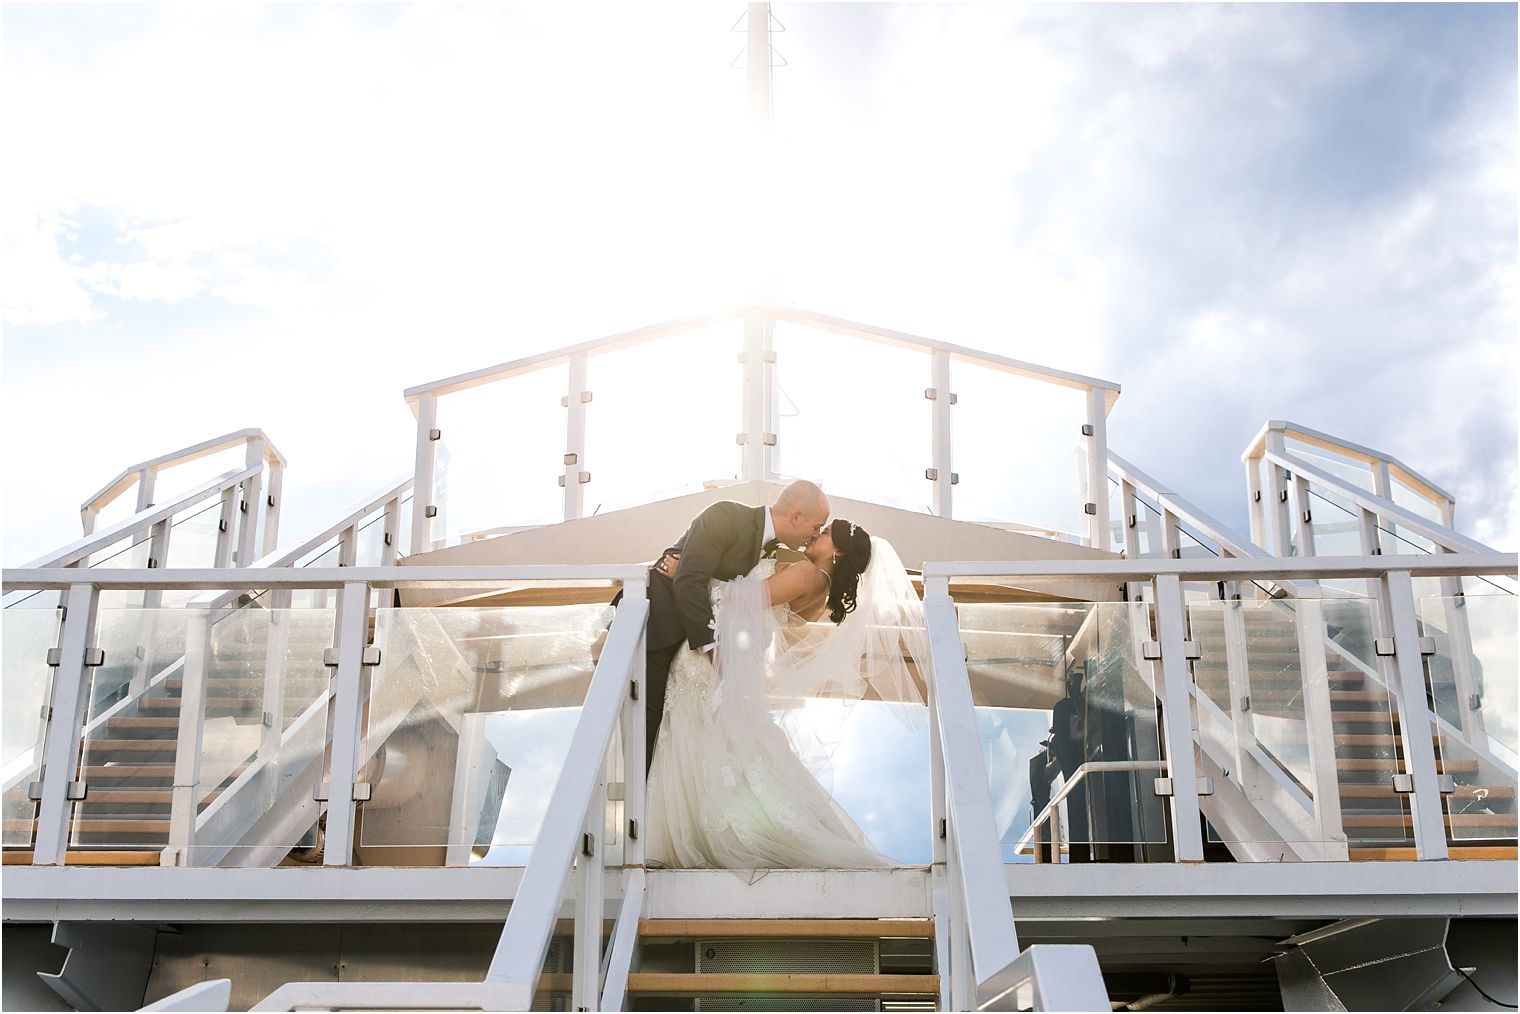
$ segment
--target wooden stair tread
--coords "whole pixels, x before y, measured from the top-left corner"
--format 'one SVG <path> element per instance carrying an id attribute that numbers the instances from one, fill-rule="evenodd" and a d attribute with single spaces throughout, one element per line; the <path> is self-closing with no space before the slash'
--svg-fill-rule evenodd
<path id="1" fill-rule="evenodd" d="M 70 850 L 65 853 L 65 865 L 80 866 L 160 866 L 160 852 L 156 849 L 149 851 L 117 850 L 102 851 Z M 6 850 L 4 854 L 4 865 L 32 865 L 34 861 L 34 851 L 14 851 Z"/>
<path id="2" fill-rule="evenodd" d="M 640 919 L 639 936 L 649 938 L 696 938 L 707 939 L 730 938 L 832 939 L 853 937 L 873 939 L 888 937 L 933 938 L 933 921 L 925 919 Z"/>
<path id="3" fill-rule="evenodd" d="M 1453 860 L 1508 860 L 1513 861 L 1517 859 L 1517 847 L 1512 845 L 1497 845 L 1493 846 L 1448 846 L 1448 857 Z M 1348 851 L 1351 861 L 1413 861 L 1417 859 L 1417 851 L 1413 846 L 1397 847 L 1363 847 L 1351 846 Z"/>
<path id="4" fill-rule="evenodd" d="M 1494 828 L 1514 827 L 1520 819 L 1516 814 L 1460 813 L 1455 815 L 1445 814 L 1444 819 L 1447 826 Z M 1342 815 L 1342 823 L 1346 828 L 1363 827 L 1379 827 L 1400 824 L 1407 828 L 1413 828 L 1413 817 L 1407 813 L 1396 812 L 1384 814 L 1372 814 L 1352 813 Z"/>
<path id="5" fill-rule="evenodd" d="M 154 816 L 131 818 L 90 818 L 74 819 L 70 825 L 73 831 L 80 833 L 103 833 L 108 832 L 146 834 L 166 831 L 170 817 L 166 814 L 160 817 Z M 26 831 L 35 829 L 35 819 L 13 819 L 4 820 L 4 827 L 8 830 Z"/>
<path id="6" fill-rule="evenodd" d="M 1336 760 L 1337 768 L 1344 772 L 1367 771 L 1386 771 L 1394 774 L 1399 771 L 1399 761 L 1393 758 L 1348 758 Z M 1475 773 L 1478 769 L 1478 762 L 1474 760 L 1444 760 L 1438 756 L 1437 761 L 1438 771 L 1442 773 Z"/>
<path id="7" fill-rule="evenodd" d="M 628 977 L 628 992 L 651 994 L 671 993 L 690 994 L 728 993 L 895 994 L 925 995 L 938 993 L 940 976 L 936 973 L 912 974 L 831 973 L 687 973 L 631 972 Z"/>
<path id="8" fill-rule="evenodd" d="M 1473 799 L 1481 798 L 1492 799 L 1514 799 L 1517 793 L 1514 786 L 1458 786 L 1452 795 L 1456 798 Z M 1340 786 L 1340 795 L 1344 798 L 1378 798 L 1399 795 L 1390 783 L 1370 783 L 1354 784 Z"/>

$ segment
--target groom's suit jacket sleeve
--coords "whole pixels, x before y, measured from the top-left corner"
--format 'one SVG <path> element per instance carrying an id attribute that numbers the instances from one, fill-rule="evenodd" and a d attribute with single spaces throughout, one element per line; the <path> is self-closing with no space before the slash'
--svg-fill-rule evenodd
<path id="1" fill-rule="evenodd" d="M 723 501 L 710 506 L 695 519 L 678 546 L 681 552 L 680 563 L 673 584 L 676 609 L 688 644 L 694 649 L 700 649 L 715 640 L 709 583 L 711 579 L 728 580 L 748 572 L 760 558 L 764 508 L 749 507 L 732 501 Z"/>

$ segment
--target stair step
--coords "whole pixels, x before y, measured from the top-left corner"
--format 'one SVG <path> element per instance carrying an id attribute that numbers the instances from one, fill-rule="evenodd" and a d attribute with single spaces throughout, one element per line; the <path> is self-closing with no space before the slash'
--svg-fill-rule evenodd
<path id="1" fill-rule="evenodd" d="M 85 746 L 91 757 L 110 752 L 147 752 L 154 753 L 174 751 L 177 744 L 175 739 L 138 740 L 134 739 L 98 739 L 86 742 Z"/>
<path id="2" fill-rule="evenodd" d="M 143 834 L 166 833 L 169 823 L 168 814 L 161 817 L 112 818 L 88 818 L 72 820 L 71 827 L 75 833 L 120 833 Z M 23 832 L 35 829 L 35 819 L 8 819 L 3 822 L 6 830 Z"/>
<path id="3" fill-rule="evenodd" d="M 1336 766 L 1340 772 L 1380 772 L 1397 773 L 1401 770 L 1398 761 L 1392 758 L 1350 758 L 1336 760 Z M 1452 774 L 1463 773 L 1475 773 L 1478 769 L 1478 762 L 1474 760 L 1454 760 L 1444 759 L 1437 756 L 1437 768 L 1439 772 Z"/>
<path id="4" fill-rule="evenodd" d="M 939 975 L 935 973 L 916 974 L 746 973 L 687 973 L 633 972 L 628 975 L 627 989 L 630 994 L 681 995 L 725 993 L 779 993 L 853 995 L 904 994 L 909 995 L 933 995 L 939 992 Z"/>
<path id="5" fill-rule="evenodd" d="M 933 938 L 934 932 L 933 921 L 926 919 L 651 919 L 639 921 L 639 935 L 643 938 L 717 939 L 758 938 L 794 939 L 883 938 Z"/>
<path id="6" fill-rule="evenodd" d="M 65 853 L 65 865 L 76 866 L 158 866 L 160 862 L 160 850 L 70 850 Z M 3 865 L 33 865 L 35 852 L 29 850 L 6 850 L 4 854 Z"/>
<path id="7" fill-rule="evenodd" d="M 1329 696 L 1333 703 L 1353 703 L 1357 702 L 1376 703 L 1382 703 L 1391 699 L 1386 691 L 1352 691 L 1342 690 L 1340 691 L 1331 691 Z"/>
<path id="8" fill-rule="evenodd" d="M 95 806 L 99 807 L 146 804 L 167 805 L 172 803 L 172 789 L 145 789 L 99 788 L 90 785 L 85 799 L 80 801 L 81 806 Z M 199 802 L 203 804 L 216 798 L 221 792 L 211 792 L 199 797 Z"/>
<path id="9" fill-rule="evenodd" d="M 1506 860 L 1513 861 L 1517 859 L 1517 847 L 1510 845 L 1495 845 L 1491 846 L 1448 846 L 1448 857 L 1453 860 Z M 1413 861 L 1417 859 L 1417 852 L 1413 846 L 1399 847 L 1352 847 L 1348 850 L 1351 861 Z"/>
<path id="10" fill-rule="evenodd" d="M 1335 746 L 1360 747 L 1395 746 L 1401 744 L 1401 737 L 1390 734 L 1378 734 L 1374 735 L 1360 734 L 1338 734 L 1334 736 Z M 1441 745 L 1439 739 L 1433 736 L 1431 741 L 1438 751 Z"/>
<path id="11" fill-rule="evenodd" d="M 85 781 L 94 778 L 146 779 L 173 778 L 175 769 L 173 765 L 89 765 L 82 769 Z"/>
<path id="12" fill-rule="evenodd" d="M 1516 797 L 1516 788 L 1511 786 L 1465 786 L 1458 786 L 1452 795 L 1456 798 L 1472 799 L 1511 800 Z M 1339 790 L 1342 798 L 1384 798 L 1399 795 L 1390 784 L 1371 783 L 1344 785 Z"/>
<path id="13" fill-rule="evenodd" d="M 1444 814 L 1446 827 L 1503 829 L 1514 829 L 1517 824 L 1517 814 L 1463 813 L 1458 815 Z M 1402 827 L 1410 831 L 1413 827 L 1412 815 L 1400 812 L 1387 814 L 1343 814 L 1342 825 L 1347 828 Z M 1513 836 L 1513 830 L 1507 835 L 1498 835 L 1497 837 Z"/>

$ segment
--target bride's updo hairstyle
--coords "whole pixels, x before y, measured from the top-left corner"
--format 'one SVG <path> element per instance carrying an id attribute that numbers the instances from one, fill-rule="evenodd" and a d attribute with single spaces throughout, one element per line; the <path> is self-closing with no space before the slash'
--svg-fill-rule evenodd
<path id="1" fill-rule="evenodd" d="M 830 589 L 827 601 L 831 620 L 838 625 L 849 612 L 855 610 L 859 579 L 871 560 L 871 538 L 868 532 L 860 526 L 842 519 L 835 519 L 829 529 L 836 552 L 842 554 L 835 564 L 830 579 Z"/>

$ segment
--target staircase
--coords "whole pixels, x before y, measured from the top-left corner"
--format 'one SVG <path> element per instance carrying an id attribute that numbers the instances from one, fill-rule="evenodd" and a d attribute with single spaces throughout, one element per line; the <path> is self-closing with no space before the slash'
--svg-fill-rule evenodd
<path id="1" fill-rule="evenodd" d="M 1351 654 L 1364 661 L 1373 656 L 1365 622 L 1366 606 L 1340 608 L 1328 601 L 1325 610 L 1334 621 L 1326 624 L 1336 646 L 1324 645 L 1334 762 L 1350 859 L 1357 860 L 1415 859 L 1413 824 L 1406 797 L 1393 788 L 1393 776 L 1403 769 L 1400 720 L 1387 689 L 1348 659 Z M 1246 711 L 1257 742 L 1305 792 L 1311 792 L 1309 754 L 1311 748 L 1303 675 L 1314 664 L 1304 665 L 1295 614 L 1282 602 L 1245 603 L 1238 613 L 1243 626 L 1248 704 L 1234 700 L 1233 707 Z M 1481 775 L 1479 761 L 1444 755 L 1440 736 L 1434 740 L 1439 771 L 1454 777 L 1455 791 L 1447 800 L 1462 800 L 1464 805 L 1449 805 L 1445 820 L 1453 859 L 1515 859 L 1515 787 Z M 1203 651 L 1194 664 L 1195 684 L 1227 715 L 1232 706 L 1225 627 L 1226 607 L 1211 604 L 1189 610 L 1192 635 Z"/>
<path id="2" fill-rule="evenodd" d="M 158 865 L 160 852 L 168 845 L 184 685 L 183 665 L 176 663 L 163 670 L 134 700 L 130 689 L 135 670 L 132 645 L 114 645 L 102 639 L 108 665 L 96 670 L 89 722 L 81 746 L 79 779 L 85 786 L 85 796 L 74 804 L 66 863 L 73 865 Z M 258 755 L 266 727 L 268 660 L 276 651 L 283 677 L 281 732 L 285 731 L 328 690 L 330 670 L 321 664 L 323 650 L 331 644 L 331 614 L 314 611 L 309 618 L 280 613 L 281 623 L 271 623 L 268 611 L 254 609 L 231 615 L 214 627 L 207 676 L 198 815 L 229 790 Z M 30 852 L 9 851 L 7 864 L 31 862 Z M 32 821 L 6 821 L 7 831 L 14 831 Z M 110 665 L 114 658 L 129 658 L 126 664 Z M 268 635 L 284 627 L 277 642 Z"/>

